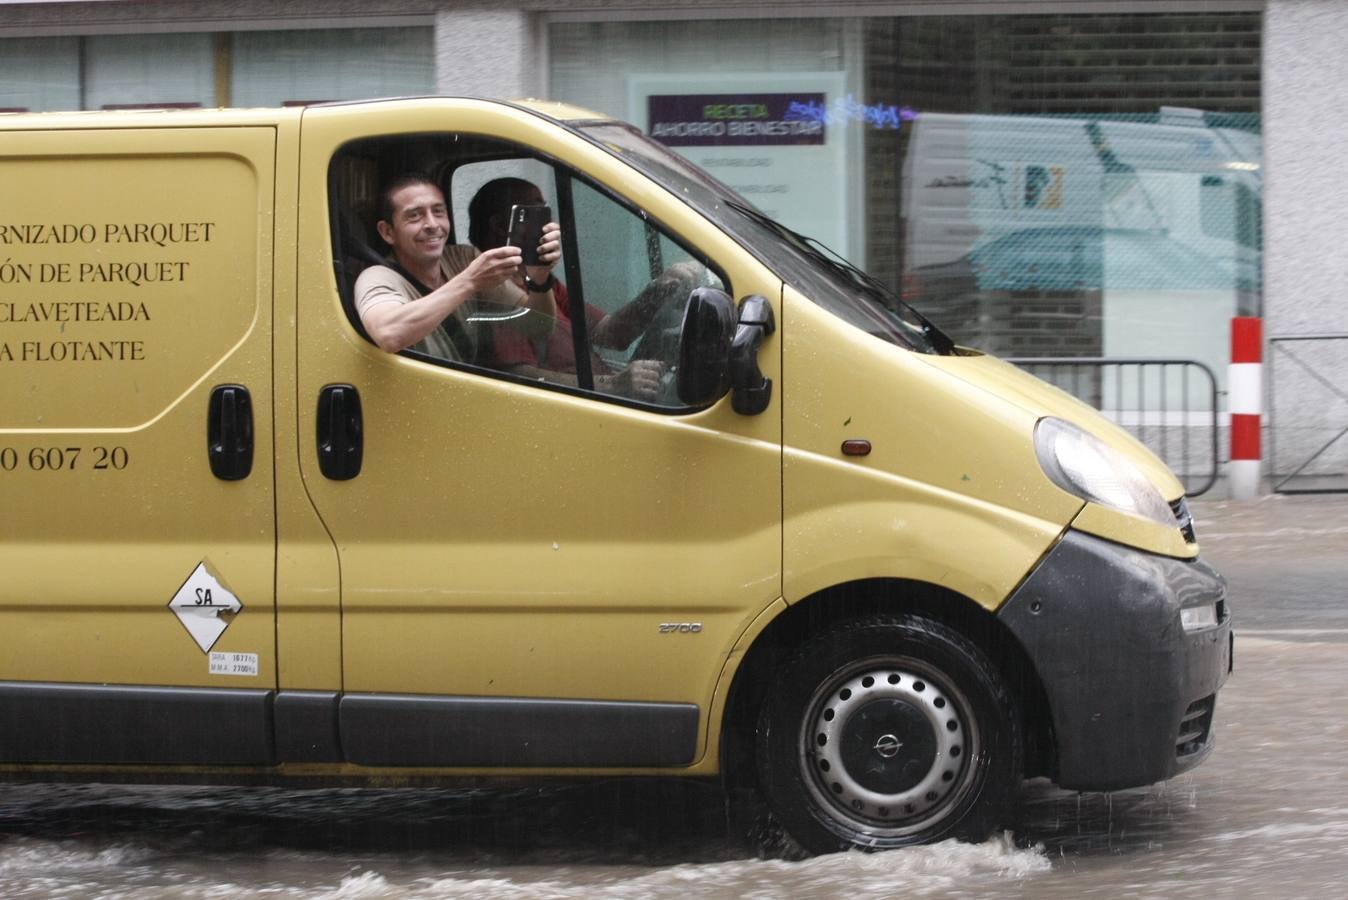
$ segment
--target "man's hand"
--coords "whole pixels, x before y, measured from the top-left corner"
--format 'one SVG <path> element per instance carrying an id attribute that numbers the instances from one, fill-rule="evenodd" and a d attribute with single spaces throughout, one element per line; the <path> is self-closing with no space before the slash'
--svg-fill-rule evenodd
<path id="1" fill-rule="evenodd" d="M 518 269 L 522 260 L 521 250 L 517 247 L 504 246 L 482 252 L 460 273 L 453 280 L 463 279 L 470 289 L 470 294 L 480 294 L 496 288 L 512 276 Z"/>
<path id="2" fill-rule="evenodd" d="M 560 226 L 554 222 L 549 222 L 542 230 L 538 251 L 540 261 L 539 265 L 526 267 L 526 273 L 531 280 L 537 283 L 542 283 L 546 281 L 551 270 L 561 258 L 561 235 Z"/>
<path id="3" fill-rule="evenodd" d="M 607 383 L 601 382 L 599 386 L 602 391 L 648 402 L 657 400 L 661 391 L 661 383 L 664 367 L 658 360 L 633 360 L 623 372 L 607 377 Z"/>
<path id="4" fill-rule="evenodd" d="M 687 260 L 674 263 L 667 267 L 661 275 L 661 279 L 669 279 L 676 283 L 695 286 L 703 282 L 706 276 L 707 270 L 703 264 L 694 260 Z"/>

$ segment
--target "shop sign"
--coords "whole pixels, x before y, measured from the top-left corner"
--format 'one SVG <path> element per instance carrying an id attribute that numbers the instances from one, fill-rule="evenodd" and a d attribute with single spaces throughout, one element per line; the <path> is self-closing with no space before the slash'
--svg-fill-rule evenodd
<path id="1" fill-rule="evenodd" d="M 800 105 L 822 107 L 825 97 L 822 93 L 802 95 L 795 93 L 736 93 L 732 94 L 653 94 L 647 97 L 649 132 L 652 137 L 669 146 L 785 146 L 822 145 L 826 143 L 825 123 L 822 118 L 799 116 Z"/>
<path id="2" fill-rule="evenodd" d="M 840 101 L 847 97 L 845 74 L 840 71 L 633 75 L 628 80 L 628 118 L 652 137 L 697 164 L 765 213 L 848 257 L 850 236 L 864 231 L 864 162 L 861 142 L 851 138 L 850 118 L 839 119 Z"/>

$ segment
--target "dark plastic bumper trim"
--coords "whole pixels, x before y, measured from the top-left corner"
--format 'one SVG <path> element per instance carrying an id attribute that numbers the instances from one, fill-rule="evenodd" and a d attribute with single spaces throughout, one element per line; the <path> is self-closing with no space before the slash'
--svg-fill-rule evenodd
<path id="1" fill-rule="evenodd" d="M 1211 749 L 1211 732 L 1200 751 L 1177 754 L 1180 724 L 1191 704 L 1217 693 L 1231 668 L 1231 624 L 1223 579 L 1206 562 L 1157 556 L 1070 530 L 997 613 L 1023 646 L 1038 673 L 1050 704 L 1057 754 L 1055 781 L 1064 788 L 1079 790 L 1114 790 L 1150 784 L 1171 777 L 1201 761 Z M 1215 627 L 1186 632 L 1181 623 L 1181 608 L 1216 604 L 1220 619 Z"/>

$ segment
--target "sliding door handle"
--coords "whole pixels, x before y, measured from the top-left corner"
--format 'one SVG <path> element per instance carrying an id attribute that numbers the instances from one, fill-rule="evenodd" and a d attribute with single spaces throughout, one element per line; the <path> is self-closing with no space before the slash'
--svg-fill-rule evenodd
<path id="1" fill-rule="evenodd" d="M 208 456 L 212 473 L 221 480 L 235 481 L 245 479 L 251 472 L 254 449 L 253 420 L 250 394 L 244 386 L 231 384 L 216 386 L 211 393 L 208 412 Z"/>

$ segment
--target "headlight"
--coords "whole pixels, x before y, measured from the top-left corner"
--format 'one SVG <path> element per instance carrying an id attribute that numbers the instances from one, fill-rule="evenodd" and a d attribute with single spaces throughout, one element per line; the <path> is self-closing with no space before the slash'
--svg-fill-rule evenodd
<path id="1" fill-rule="evenodd" d="M 1047 476 L 1060 488 L 1083 499 L 1168 526 L 1178 527 L 1175 516 L 1155 486 L 1126 458 L 1097 438 L 1066 420 L 1045 417 L 1036 424 L 1034 439 L 1039 462 Z"/>

